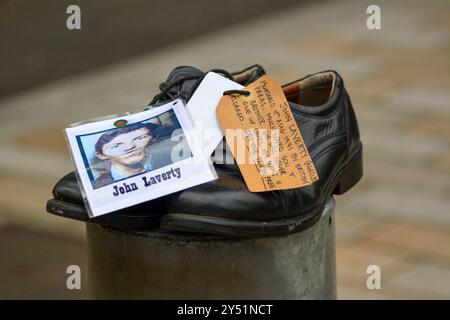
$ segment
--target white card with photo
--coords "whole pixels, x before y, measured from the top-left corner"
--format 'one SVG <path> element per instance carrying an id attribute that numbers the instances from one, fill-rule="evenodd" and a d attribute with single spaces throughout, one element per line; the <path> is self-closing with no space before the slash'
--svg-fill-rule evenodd
<path id="1" fill-rule="evenodd" d="M 86 208 L 91 218 L 112 212 L 217 179 L 215 171 L 208 156 L 204 153 L 202 144 L 198 139 L 181 100 L 175 100 L 157 108 L 116 118 L 88 123 L 65 129 L 66 136 L 77 171 L 77 176 L 84 192 Z"/>

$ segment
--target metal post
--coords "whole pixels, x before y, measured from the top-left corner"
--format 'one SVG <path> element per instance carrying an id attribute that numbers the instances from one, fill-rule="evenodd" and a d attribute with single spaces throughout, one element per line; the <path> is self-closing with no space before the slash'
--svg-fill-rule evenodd
<path id="1" fill-rule="evenodd" d="M 333 215 L 335 206 L 332 196 L 327 203 L 320 220 L 310 228 L 301 232 L 285 236 L 254 239 L 232 238 L 194 234 L 176 234 L 160 230 L 142 231 L 116 230 L 87 222 L 87 231 L 90 287 L 92 298 L 113 299 L 336 299 L 335 230 Z"/>

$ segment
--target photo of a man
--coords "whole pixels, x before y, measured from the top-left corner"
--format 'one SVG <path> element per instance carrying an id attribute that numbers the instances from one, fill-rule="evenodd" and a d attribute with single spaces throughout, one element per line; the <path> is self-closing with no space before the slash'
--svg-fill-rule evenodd
<path id="1" fill-rule="evenodd" d="M 87 171 L 94 189 L 102 187 L 134 176 L 146 172 L 155 170 L 191 156 L 190 151 L 186 144 L 182 143 L 185 154 L 172 160 L 172 152 L 179 149 L 180 141 L 184 140 L 184 133 L 173 112 L 169 111 L 155 117 L 139 122 L 101 132 L 80 136 L 79 142 L 84 159 Z"/>
<path id="2" fill-rule="evenodd" d="M 152 157 L 150 152 L 146 149 L 153 138 L 152 132 L 150 124 L 141 123 L 137 123 L 103 134 L 98 140 L 95 146 L 96 155 L 99 160 L 110 160 L 110 169 L 101 174 L 95 181 L 96 186 L 98 187 L 112 183 L 112 182 L 121 180 L 140 173 L 152 170 Z"/>
<path id="3" fill-rule="evenodd" d="M 116 117 L 77 124 L 65 129 L 66 137 L 77 169 L 76 176 L 83 189 L 83 199 L 87 204 L 89 217 L 95 217 L 125 208 L 216 179 L 218 179 L 209 159 L 204 152 L 202 144 L 181 101 L 177 99 L 159 107 Z"/>

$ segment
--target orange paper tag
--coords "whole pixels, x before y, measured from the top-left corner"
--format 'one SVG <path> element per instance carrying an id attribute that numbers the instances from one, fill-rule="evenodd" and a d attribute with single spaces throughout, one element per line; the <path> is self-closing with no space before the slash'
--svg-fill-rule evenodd
<path id="1" fill-rule="evenodd" d="M 216 109 L 217 116 L 231 150 L 243 176 L 249 190 L 253 192 L 258 192 L 296 188 L 309 185 L 319 179 L 316 170 L 282 89 L 276 81 L 267 76 L 263 76 L 242 90 L 249 91 L 249 95 L 234 94 L 222 97 Z"/>

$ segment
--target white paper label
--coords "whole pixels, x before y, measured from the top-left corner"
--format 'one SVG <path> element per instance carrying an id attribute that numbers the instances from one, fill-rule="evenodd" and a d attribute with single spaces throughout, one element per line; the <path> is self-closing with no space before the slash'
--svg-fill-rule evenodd
<path id="1" fill-rule="evenodd" d="M 217 119 L 216 112 L 216 108 L 220 99 L 223 95 L 223 92 L 229 90 L 238 90 L 243 88 L 243 86 L 220 75 L 209 71 L 189 101 L 186 105 L 186 108 L 190 116 L 200 140 L 203 142 L 203 148 L 206 155 L 210 156 L 221 141 L 223 137 L 223 133 L 220 125 Z"/>

